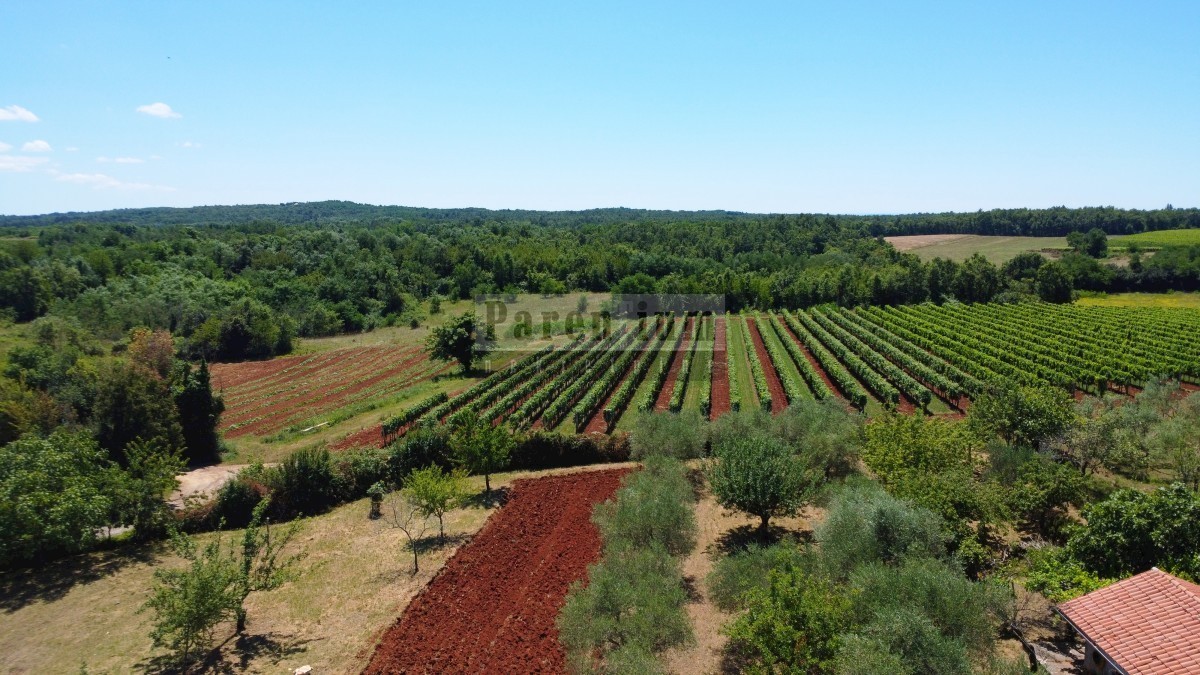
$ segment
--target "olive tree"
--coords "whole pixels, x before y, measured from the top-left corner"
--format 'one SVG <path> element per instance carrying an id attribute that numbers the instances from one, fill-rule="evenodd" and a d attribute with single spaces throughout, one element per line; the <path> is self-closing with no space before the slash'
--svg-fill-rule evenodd
<path id="1" fill-rule="evenodd" d="M 714 458 L 708 468 L 708 478 L 713 492 L 721 506 L 739 510 L 760 518 L 760 535 L 767 535 L 770 517 L 795 514 L 801 506 L 813 498 L 823 481 L 823 471 L 816 470 L 779 440 L 765 436 L 746 436 L 727 440 L 714 447 Z"/>

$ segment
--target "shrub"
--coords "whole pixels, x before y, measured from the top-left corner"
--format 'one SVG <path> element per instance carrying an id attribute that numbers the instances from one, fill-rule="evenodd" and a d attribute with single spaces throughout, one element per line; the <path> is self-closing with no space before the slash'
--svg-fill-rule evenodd
<path id="1" fill-rule="evenodd" d="M 686 476 L 686 467 L 676 460 L 660 457 L 649 458 L 642 470 L 628 475 L 614 498 L 597 506 L 592 519 L 599 528 L 606 552 L 659 546 L 672 555 L 681 555 L 691 550 L 696 544 L 697 527 L 693 510 L 693 492 Z"/>
<path id="2" fill-rule="evenodd" d="M 509 470 L 532 470 L 626 461 L 630 459 L 630 438 L 628 434 L 615 434 L 610 436 L 566 434 L 542 431 L 535 431 L 517 436 L 516 443 L 510 455 Z"/>
<path id="3" fill-rule="evenodd" d="M 601 562 L 590 567 L 586 586 L 580 581 L 573 584 L 557 621 L 561 641 L 574 672 L 592 672 L 611 655 L 610 665 L 644 664 L 658 651 L 691 641 L 692 633 L 684 607 L 687 601 L 678 562 L 662 548 L 656 547 L 607 556 Z"/>
<path id="4" fill-rule="evenodd" d="M 729 612 L 744 608 L 747 597 L 751 590 L 759 589 L 765 592 L 770 589 L 770 571 L 800 564 L 805 559 L 803 549 L 791 543 L 786 542 L 770 546 L 752 545 L 747 549 L 719 559 L 707 580 L 710 598 L 723 610 Z"/>
<path id="5" fill-rule="evenodd" d="M 908 557 L 945 557 L 947 537 L 942 521 L 936 514 L 893 497 L 875 484 L 864 480 L 847 483 L 833 498 L 824 520 L 816 530 L 815 536 L 821 547 L 822 557 L 831 576 L 845 576 L 861 565 L 872 563 L 894 564 Z"/>
<path id="6" fill-rule="evenodd" d="M 1116 577 L 1139 573 L 1155 566 L 1195 579 L 1200 577 L 1200 498 L 1181 483 L 1147 493 L 1131 489 L 1119 490 L 1103 501 L 1091 505 L 1082 512 L 1087 524 L 1073 532 L 1067 543 L 1071 555 L 1100 576 Z"/>
<path id="7" fill-rule="evenodd" d="M 342 490 L 335 477 L 331 456 L 327 448 L 303 449 L 290 455 L 280 464 L 267 470 L 264 477 L 272 495 L 272 512 L 277 519 L 283 520 L 299 516 L 312 515 L 322 512 L 340 501 Z"/>
<path id="8" fill-rule="evenodd" d="M 630 459 L 638 460 L 657 455 L 685 459 L 701 457 L 704 453 L 706 442 L 705 432 L 706 428 L 705 420 L 696 412 L 691 410 L 667 415 L 641 412 L 635 416 L 630 437 Z"/>
<path id="9" fill-rule="evenodd" d="M 386 482 L 390 475 L 389 454 L 386 450 L 371 448 L 358 448 L 340 452 L 332 457 L 334 473 L 336 477 L 336 484 L 341 488 L 340 501 L 351 501 L 364 495 L 371 486 L 379 482 Z"/>
<path id="10" fill-rule="evenodd" d="M 1053 603 L 1061 603 L 1111 584 L 1116 579 L 1105 579 L 1088 570 L 1077 560 L 1072 557 L 1066 549 L 1054 546 L 1045 546 L 1030 550 L 1026 558 L 1027 571 L 1024 585 L 1029 589 L 1042 594 Z"/>
<path id="11" fill-rule="evenodd" d="M 399 484 L 403 478 L 414 470 L 432 465 L 436 465 L 448 469 L 452 465 L 449 429 L 439 425 L 421 425 L 407 434 L 400 441 L 392 446 L 388 460 L 388 470 L 393 483 Z"/>

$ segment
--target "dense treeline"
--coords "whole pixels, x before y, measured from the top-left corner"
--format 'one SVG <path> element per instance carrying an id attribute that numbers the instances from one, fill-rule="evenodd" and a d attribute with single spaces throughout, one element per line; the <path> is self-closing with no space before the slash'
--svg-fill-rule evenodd
<path id="1" fill-rule="evenodd" d="M 75 215 L 70 222 L 48 225 L 60 216 L 0 220 L 27 224 L 0 242 L 0 309 L 22 322 L 50 313 L 75 319 L 101 337 L 115 338 L 138 326 L 167 330 L 179 338 L 184 357 L 226 360 L 264 357 L 289 351 L 295 336 L 321 336 L 419 320 L 423 300 L 524 292 L 550 294 L 574 291 L 724 295 L 728 308 L 797 308 L 832 302 L 841 305 L 916 303 L 930 300 L 991 301 L 1010 289 L 1062 300 L 1073 290 L 1190 290 L 1200 286 L 1200 247 L 1167 248 L 1143 259 L 1140 252 L 1127 268 L 1104 264 L 1083 247 L 1042 272 L 1042 257 L 1025 258 L 1001 270 L 980 256 L 958 264 L 944 259 L 927 263 L 898 251 L 872 235 L 944 228 L 995 231 L 984 219 L 1024 233 L 1055 234 L 1062 227 L 1118 230 L 1193 224 L 1194 212 L 1182 210 L 1140 212 L 1093 209 L 901 216 L 893 220 L 824 216 L 753 216 L 720 212 L 685 213 L 608 210 L 569 213 L 442 211 L 329 203 L 266 207 L 208 207 L 186 210 L 151 209 Z"/>
<path id="2" fill-rule="evenodd" d="M 0 226 L 35 227 L 74 223 L 150 225 L 225 225 L 246 224 L 323 225 L 357 223 L 376 224 L 407 222 L 425 226 L 444 224 L 475 226 L 497 223 L 555 227 L 700 222 L 747 223 L 764 219 L 764 215 L 724 211 L 673 211 L 615 208 L 568 211 L 490 210 L 479 208 L 436 209 L 398 206 L 378 206 L 341 201 L 179 208 L 124 209 L 87 213 L 57 213 L 34 216 L 0 216 Z M 872 236 L 950 233 L 1017 236 L 1064 236 L 1071 232 L 1098 228 L 1108 234 L 1129 234 L 1156 230 L 1200 227 L 1200 208 L 1175 208 L 1169 205 L 1165 209 L 1143 210 L 1102 207 L 1030 209 L 994 209 L 989 211 L 904 214 L 900 215 L 833 215 L 819 214 L 798 216 L 832 224 L 838 228 L 862 229 Z"/>

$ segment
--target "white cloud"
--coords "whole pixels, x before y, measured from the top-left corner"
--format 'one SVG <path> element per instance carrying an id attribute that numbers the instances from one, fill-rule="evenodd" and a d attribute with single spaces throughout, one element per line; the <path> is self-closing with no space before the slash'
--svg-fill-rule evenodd
<path id="1" fill-rule="evenodd" d="M 169 118 L 179 118 L 183 116 L 179 113 L 175 112 L 168 104 L 160 102 L 156 102 L 151 104 L 139 106 L 136 111 L 152 116 L 166 119 Z"/>
<path id="2" fill-rule="evenodd" d="M 102 163 L 131 164 L 139 164 L 144 162 L 144 160 L 136 157 L 122 157 L 110 158 L 102 156 L 97 158 L 96 161 Z"/>
<path id="3" fill-rule="evenodd" d="M 36 122 L 40 120 L 34 113 L 18 105 L 11 105 L 0 109 L 0 121 L 15 121 Z"/>
<path id="4" fill-rule="evenodd" d="M 65 151 L 70 152 L 76 152 L 80 149 L 79 148 L 74 146 L 70 146 L 65 148 Z"/>
<path id="5" fill-rule="evenodd" d="M 42 157 L 34 157 L 7 155 L 0 155 L 0 172 L 28 172 L 37 166 L 46 163 L 49 159 Z"/>
<path id="6" fill-rule="evenodd" d="M 12 146 L 6 143 L 0 142 L 0 153 L 10 151 L 12 148 Z"/>
<path id="7" fill-rule="evenodd" d="M 189 141 L 184 141 L 176 144 L 180 147 L 190 149 L 197 149 L 202 147 L 201 143 Z"/>
<path id="8" fill-rule="evenodd" d="M 90 185 L 96 189 L 102 189 L 169 191 L 173 192 L 174 188 L 144 183 L 134 183 L 124 182 L 105 174 L 93 174 L 79 173 L 63 174 L 51 170 L 57 181 L 85 185 Z"/>
<path id="9" fill-rule="evenodd" d="M 35 140 L 24 143 L 22 147 L 22 152 L 51 152 L 52 149 L 49 143 L 43 140 Z"/>

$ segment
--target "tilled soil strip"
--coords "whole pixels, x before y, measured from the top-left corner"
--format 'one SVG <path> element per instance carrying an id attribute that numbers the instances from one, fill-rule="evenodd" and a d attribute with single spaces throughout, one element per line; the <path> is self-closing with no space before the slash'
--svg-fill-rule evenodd
<path id="1" fill-rule="evenodd" d="M 676 381 L 684 359 L 690 358 L 690 336 L 691 328 L 695 318 L 689 316 L 682 329 L 684 333 L 678 351 L 671 355 L 672 360 L 667 377 L 658 395 L 654 409 L 657 412 L 663 412 L 668 410 L 675 386 Z"/>
<path id="2" fill-rule="evenodd" d="M 710 418 L 714 420 L 730 411 L 729 373 L 727 359 L 726 326 L 724 317 L 716 317 L 715 322 L 713 353 L 713 362 Z"/>
<path id="3" fill-rule="evenodd" d="M 777 373 L 776 367 L 767 351 L 758 327 L 757 319 L 748 318 L 745 324 L 751 337 L 751 341 L 762 366 L 772 401 L 772 414 L 777 414 L 786 408 L 788 404 L 785 391 Z"/>
<path id="4" fill-rule="evenodd" d="M 494 514 L 472 541 L 459 550 L 384 635 L 364 673 L 372 674 L 397 673 L 565 673 L 565 656 L 559 644 L 555 621 L 571 583 L 585 577 L 587 566 L 600 557 L 600 538 L 590 518 L 594 504 L 612 497 L 627 469 L 586 472 L 515 481 L 509 502 Z"/>

